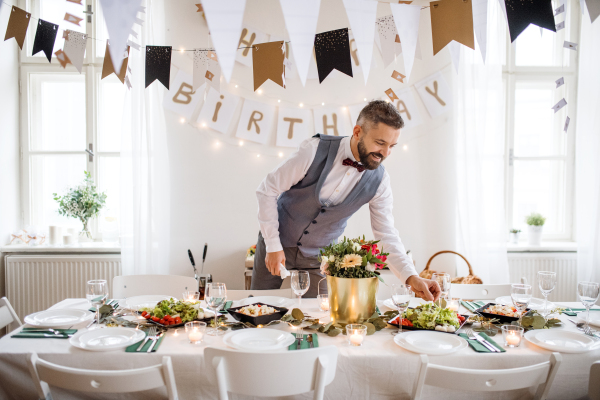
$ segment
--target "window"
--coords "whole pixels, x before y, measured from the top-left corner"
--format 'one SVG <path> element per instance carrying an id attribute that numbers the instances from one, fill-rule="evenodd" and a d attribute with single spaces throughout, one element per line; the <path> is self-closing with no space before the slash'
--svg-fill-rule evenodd
<path id="1" fill-rule="evenodd" d="M 507 134 L 506 185 L 507 223 L 509 227 L 526 231 L 525 217 L 532 212 L 538 212 L 547 217 L 543 233 L 544 240 L 573 240 L 574 166 L 574 126 L 576 106 L 577 68 L 577 52 L 562 48 L 564 40 L 577 43 L 581 11 L 578 2 L 566 2 L 566 12 L 555 17 L 557 23 L 564 20 L 566 28 L 554 33 L 531 24 L 512 44 L 508 38 L 507 59 L 503 72 L 507 97 L 506 118 Z M 551 108 L 564 97 L 568 104 L 555 114 Z M 567 134 L 563 130 L 567 116 L 572 119 Z M 565 84 L 557 89 L 555 81 L 563 76 Z M 559 7 L 559 1 L 553 1 L 553 8 Z"/>
<path id="2" fill-rule="evenodd" d="M 21 101 L 22 129 L 21 133 L 24 211 L 22 216 L 24 225 L 43 227 L 54 225 L 81 229 L 81 224 L 77 219 L 60 216 L 57 212 L 57 204 L 53 199 L 53 193 L 63 193 L 65 189 L 84 181 L 84 171 L 90 171 L 99 190 L 107 193 L 106 206 L 97 221 L 92 221 L 90 228 L 96 238 L 106 217 L 119 218 L 119 184 L 122 109 L 127 89 L 114 74 L 101 80 L 101 75 L 107 35 L 104 21 L 99 15 L 99 5 L 97 0 L 85 0 L 82 5 L 62 0 L 31 0 L 19 2 L 19 6 L 32 13 L 32 20 L 21 57 Z M 42 53 L 31 55 L 38 17 L 60 25 L 53 51 L 63 48 L 62 29 L 69 29 L 88 33 L 98 40 L 89 39 L 81 75 L 71 64 L 65 69 L 61 68 L 54 55 L 50 64 Z M 79 27 L 62 19 L 66 12 L 84 18 Z M 83 14 L 90 7 L 93 14 Z"/>

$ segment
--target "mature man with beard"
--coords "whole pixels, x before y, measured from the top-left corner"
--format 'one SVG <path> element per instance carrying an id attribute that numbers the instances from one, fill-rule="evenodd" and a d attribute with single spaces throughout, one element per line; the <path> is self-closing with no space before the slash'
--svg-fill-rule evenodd
<path id="1" fill-rule="evenodd" d="M 396 145 L 404 123 L 396 108 L 392 104 L 376 99 L 363 108 L 350 137 L 331 136 L 318 134 L 302 143 L 297 152 L 266 176 L 256 191 L 259 205 L 258 216 L 260 228 L 255 257 L 251 290 L 274 289 L 281 287 L 280 262 L 289 270 L 307 270 L 310 275 L 310 287 L 305 297 L 316 297 L 318 283 L 325 276 L 320 272 L 319 249 L 337 240 L 343 233 L 349 218 L 364 204 L 369 203 L 372 229 L 374 236 L 389 255 L 387 262 L 391 270 L 419 296 L 427 300 L 437 299 L 441 293 L 437 282 L 420 278 L 399 237 L 392 213 L 393 200 L 389 175 L 381 164 L 389 156 Z M 327 293 L 326 281 L 322 281 L 319 293 Z"/>

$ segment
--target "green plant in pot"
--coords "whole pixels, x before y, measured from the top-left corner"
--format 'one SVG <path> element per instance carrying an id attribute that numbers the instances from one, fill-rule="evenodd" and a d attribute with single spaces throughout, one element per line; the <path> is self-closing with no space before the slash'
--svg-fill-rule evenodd
<path id="1" fill-rule="evenodd" d="M 545 224 L 546 218 L 539 213 L 532 212 L 532 213 L 525 217 L 525 221 L 528 226 L 528 240 L 529 244 L 535 246 L 539 246 L 541 243 L 542 234 L 543 230 L 543 225 Z"/>
<path id="2" fill-rule="evenodd" d="M 510 243 L 517 244 L 518 244 L 521 230 L 512 228 L 509 232 L 510 232 Z"/>

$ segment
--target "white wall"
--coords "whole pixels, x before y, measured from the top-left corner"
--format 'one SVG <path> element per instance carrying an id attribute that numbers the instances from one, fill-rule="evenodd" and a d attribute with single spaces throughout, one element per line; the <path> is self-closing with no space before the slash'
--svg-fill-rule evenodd
<path id="1" fill-rule="evenodd" d="M 243 261 L 247 247 L 256 241 L 259 228 L 256 216 L 257 210 L 255 190 L 266 174 L 282 161 L 276 154 L 281 151 L 288 156 L 294 150 L 275 148 L 273 139 L 268 146 L 248 143 L 241 147 L 235 146 L 234 129 L 227 135 L 198 129 L 191 124 L 181 124 L 177 116 L 165 110 L 171 165 L 172 240 L 170 273 L 188 275 L 192 274 L 186 251 L 192 248 L 198 265 L 204 243 L 208 242 L 209 248 L 205 271 L 213 274 L 214 280 L 225 281 L 231 289 L 241 289 L 243 284 Z M 399 148 L 384 163 L 390 174 L 394 193 L 394 218 L 401 237 L 407 248 L 413 251 L 418 271 L 423 268 L 428 258 L 436 251 L 454 248 L 454 225 L 455 205 L 450 187 L 454 185 L 453 138 L 451 113 L 433 120 L 417 97 L 424 123 L 415 129 L 402 131 Z M 250 99 L 276 104 L 279 98 L 284 105 L 295 106 L 302 101 L 306 104 L 351 105 L 382 96 L 387 88 L 404 89 L 440 69 L 451 86 L 454 76 L 447 48 L 433 58 L 429 12 L 426 8 L 421 14 L 420 35 L 423 60 L 416 60 L 409 84 L 401 84 L 390 78 L 393 69 L 404 72 L 402 58 L 384 70 L 378 50 L 376 50 L 367 87 L 359 68 L 352 79 L 335 71 L 321 84 L 316 80 L 310 80 L 304 89 L 292 71 L 286 90 L 269 81 L 262 86 L 263 95 L 253 94 L 252 69 L 237 63 L 229 86 L 222 80 L 223 89 Z M 185 1 L 166 7 L 166 44 L 172 45 L 174 50 L 209 46 L 205 23 L 195 9 L 193 2 Z M 248 0 L 244 20 L 270 34 L 281 36 L 285 30 L 279 2 L 275 0 Z M 323 0 L 316 32 L 321 32 L 349 26 L 341 0 Z M 363 207 L 349 222 L 346 236 L 372 235 L 367 207 Z M 191 52 L 183 53 L 174 51 L 173 64 L 191 74 L 192 70 Z M 378 16 L 392 14 L 387 4 L 379 3 Z M 444 267 L 436 263 L 437 269 L 451 268 L 450 264 Z M 213 144 L 217 139 L 223 144 L 218 148 Z M 408 151 L 401 150 L 405 143 Z"/>
<path id="2" fill-rule="evenodd" d="M 20 228 L 20 210 L 19 135 L 19 85 L 18 46 L 13 38 L 4 42 L 0 42 L 0 160 L 0 244 L 8 243 L 11 231 Z M 11 8 L 10 4 L 2 4 L 0 11 L 0 26 L 7 26 Z M 3 256 L 0 252 L 0 297 L 5 294 Z M 8 2 L 14 4 L 13 0 Z"/>

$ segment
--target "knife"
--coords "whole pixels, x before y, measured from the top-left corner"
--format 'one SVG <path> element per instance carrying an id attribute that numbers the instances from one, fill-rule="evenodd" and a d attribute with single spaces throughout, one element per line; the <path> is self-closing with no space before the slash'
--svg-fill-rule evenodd
<path id="1" fill-rule="evenodd" d="M 147 351 L 147 353 L 153 352 L 152 351 L 152 350 L 161 337 L 164 335 L 164 331 L 161 331 L 156 337 L 153 341 L 153 343 L 152 343 Z"/>
<path id="2" fill-rule="evenodd" d="M 502 352 L 494 346 L 482 337 L 477 334 L 478 333 L 473 332 L 473 335 L 476 339 L 478 341 L 487 348 L 493 352 Z"/>
<path id="3" fill-rule="evenodd" d="M 188 254 L 189 258 L 194 270 L 195 275 L 195 279 L 198 280 L 198 276 L 197 271 L 195 266 L 195 262 L 191 251 L 192 250 L 188 249 Z"/>
<path id="4" fill-rule="evenodd" d="M 202 275 L 203 273 L 204 265 L 207 253 L 207 244 L 206 242 L 204 248 L 203 253 L 202 264 L 201 273 Z"/>

